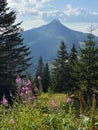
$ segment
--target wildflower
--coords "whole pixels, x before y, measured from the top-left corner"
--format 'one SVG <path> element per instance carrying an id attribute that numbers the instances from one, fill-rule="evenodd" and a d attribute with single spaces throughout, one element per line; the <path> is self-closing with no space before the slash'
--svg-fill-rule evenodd
<path id="1" fill-rule="evenodd" d="M 28 99 L 33 100 L 35 99 L 35 96 L 33 96 Z"/>
<path id="2" fill-rule="evenodd" d="M 3 99 L 1 103 L 4 105 L 7 105 L 8 103 L 7 99 L 4 97 L 3 98 Z"/>
<path id="3" fill-rule="evenodd" d="M 20 83 L 21 82 L 21 78 L 19 77 L 16 78 L 16 83 Z"/>
<path id="4" fill-rule="evenodd" d="M 21 92 L 22 93 L 27 94 L 31 93 L 31 91 L 29 87 L 25 86 L 26 87 L 22 87 Z"/>
<path id="5" fill-rule="evenodd" d="M 53 99 L 51 102 L 51 107 L 54 108 L 57 106 L 55 101 Z"/>
<path id="6" fill-rule="evenodd" d="M 80 118 L 83 116 L 81 112 L 80 114 Z"/>
<path id="7" fill-rule="evenodd" d="M 34 87 L 34 91 L 37 92 L 40 90 L 36 87 Z"/>
<path id="8" fill-rule="evenodd" d="M 36 78 L 40 81 L 42 78 L 39 76 Z"/>
<path id="9" fill-rule="evenodd" d="M 15 122 L 15 121 L 12 117 L 10 120 L 10 124 L 14 124 Z"/>
<path id="10" fill-rule="evenodd" d="M 26 94 L 30 94 L 32 92 L 30 90 L 26 90 L 25 93 Z"/>
<path id="11" fill-rule="evenodd" d="M 25 94 L 21 92 L 20 95 L 21 96 L 23 96 Z"/>
<path id="12" fill-rule="evenodd" d="M 71 103 L 72 101 L 72 100 L 69 96 L 66 100 L 67 103 Z"/>
<path id="13" fill-rule="evenodd" d="M 22 87 L 22 91 L 26 90 L 25 89 L 25 87 Z"/>
<path id="14" fill-rule="evenodd" d="M 27 80 L 26 86 L 31 86 L 32 84 L 30 80 Z"/>

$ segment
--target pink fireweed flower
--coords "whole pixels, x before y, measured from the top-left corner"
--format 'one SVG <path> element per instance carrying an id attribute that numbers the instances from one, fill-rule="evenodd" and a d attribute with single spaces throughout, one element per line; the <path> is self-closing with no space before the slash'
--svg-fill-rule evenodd
<path id="1" fill-rule="evenodd" d="M 28 98 L 31 100 L 34 100 L 35 98 L 35 96 L 33 96 Z"/>
<path id="2" fill-rule="evenodd" d="M 39 76 L 36 78 L 40 81 L 42 78 Z"/>
<path id="3" fill-rule="evenodd" d="M 21 93 L 26 94 L 30 94 L 32 92 L 29 87 L 25 86 L 23 88 L 22 86 Z"/>
<path id="4" fill-rule="evenodd" d="M 83 116 L 81 112 L 79 116 L 80 116 L 80 118 Z"/>
<path id="5" fill-rule="evenodd" d="M 30 80 L 27 80 L 26 86 L 31 86 L 32 84 Z"/>
<path id="6" fill-rule="evenodd" d="M 15 124 L 15 121 L 12 117 L 10 120 L 10 124 Z"/>
<path id="7" fill-rule="evenodd" d="M 32 92 L 30 90 L 26 90 L 25 93 L 26 94 L 30 94 Z"/>
<path id="8" fill-rule="evenodd" d="M 21 91 L 20 96 L 24 96 L 24 92 L 23 94 Z"/>
<path id="9" fill-rule="evenodd" d="M 37 92 L 40 90 L 36 87 L 34 87 L 34 91 Z"/>
<path id="10" fill-rule="evenodd" d="M 21 90 L 24 91 L 25 89 L 25 87 L 22 87 Z"/>
<path id="11" fill-rule="evenodd" d="M 67 103 L 71 103 L 72 101 L 73 100 L 69 97 L 67 97 L 66 101 Z"/>
<path id="12" fill-rule="evenodd" d="M 21 78 L 19 77 L 16 78 L 16 83 L 20 83 L 21 82 Z"/>
<path id="13" fill-rule="evenodd" d="M 27 87 L 25 87 L 25 94 L 27 94 L 31 93 L 31 90 Z"/>
<path id="14" fill-rule="evenodd" d="M 3 96 L 3 100 L 0 102 L 4 105 L 7 105 L 8 103 L 7 99 L 4 97 Z"/>
<path id="15" fill-rule="evenodd" d="M 52 100 L 50 105 L 51 105 L 52 108 L 55 108 L 57 106 L 55 101 L 53 100 Z"/>
<path id="16" fill-rule="evenodd" d="M 29 88 L 27 87 L 22 87 L 21 91 L 24 92 L 29 90 Z"/>

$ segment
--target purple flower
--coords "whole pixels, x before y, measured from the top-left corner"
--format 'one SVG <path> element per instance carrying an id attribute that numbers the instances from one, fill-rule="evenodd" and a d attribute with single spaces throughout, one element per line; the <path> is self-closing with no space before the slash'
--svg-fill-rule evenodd
<path id="1" fill-rule="evenodd" d="M 21 91 L 20 96 L 24 96 L 24 92 L 23 94 Z"/>
<path id="2" fill-rule="evenodd" d="M 34 91 L 37 92 L 40 90 L 36 87 L 34 87 Z"/>
<path id="3" fill-rule="evenodd" d="M 72 99 L 69 97 L 67 97 L 66 102 L 68 103 L 72 102 Z"/>
<path id="4" fill-rule="evenodd" d="M 40 81 L 42 78 L 39 76 L 36 78 Z"/>
<path id="5" fill-rule="evenodd" d="M 26 94 L 30 94 L 32 92 L 29 87 L 25 86 L 23 88 L 22 86 L 21 93 Z"/>
<path id="6" fill-rule="evenodd" d="M 15 121 L 12 117 L 10 120 L 10 124 L 14 124 L 15 122 Z"/>
<path id="7" fill-rule="evenodd" d="M 3 100 L 0 102 L 4 105 L 7 105 L 8 103 L 7 99 L 4 97 L 3 96 Z"/>
<path id="8" fill-rule="evenodd" d="M 21 87 L 23 88 L 20 90 L 24 91 L 25 89 L 25 87 Z"/>
<path id="9" fill-rule="evenodd" d="M 30 94 L 32 92 L 30 90 L 26 90 L 25 93 L 26 94 Z"/>
<path id="10" fill-rule="evenodd" d="M 31 86 L 32 84 L 30 80 L 27 80 L 26 86 Z"/>
<path id="11" fill-rule="evenodd" d="M 80 118 L 83 116 L 81 112 L 80 114 Z"/>
<path id="12" fill-rule="evenodd" d="M 35 98 L 35 96 L 33 96 L 28 98 L 31 100 L 34 100 Z"/>
<path id="13" fill-rule="evenodd" d="M 20 83 L 21 82 L 21 78 L 19 77 L 16 78 L 16 83 Z"/>
<path id="14" fill-rule="evenodd" d="M 51 102 L 51 107 L 54 108 L 57 106 L 55 101 L 53 99 Z"/>

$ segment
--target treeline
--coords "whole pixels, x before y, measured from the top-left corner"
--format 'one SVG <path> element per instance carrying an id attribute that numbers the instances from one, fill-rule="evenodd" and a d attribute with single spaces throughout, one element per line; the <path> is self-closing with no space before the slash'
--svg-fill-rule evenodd
<path id="1" fill-rule="evenodd" d="M 68 93 L 76 93 L 80 92 L 83 95 L 87 102 L 91 102 L 91 99 L 94 93 L 98 94 L 98 47 L 97 42 L 94 41 L 94 36 L 91 31 L 88 36 L 86 41 L 84 41 L 84 47 L 79 48 L 77 52 L 77 50 L 74 43 L 70 51 L 70 53 L 67 52 L 67 47 L 63 40 L 60 44 L 59 50 L 57 51 L 57 55 L 55 59 L 54 60 L 52 69 L 50 74 L 48 63 L 46 63 L 45 67 L 42 59 L 42 57 L 40 57 L 37 70 L 36 75 L 40 75 L 42 77 L 42 81 L 43 91 L 46 92 L 47 92 L 49 87 L 50 88 L 55 92 Z"/>

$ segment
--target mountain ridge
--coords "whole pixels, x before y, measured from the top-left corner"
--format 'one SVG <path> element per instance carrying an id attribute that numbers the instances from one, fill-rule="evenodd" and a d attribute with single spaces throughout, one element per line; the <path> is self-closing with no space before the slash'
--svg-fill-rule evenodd
<path id="1" fill-rule="evenodd" d="M 69 53 L 71 46 L 72 48 L 73 43 L 75 43 L 76 47 L 79 48 L 81 42 L 82 44 L 85 41 L 88 34 L 89 33 L 85 33 L 78 31 L 70 29 L 62 24 L 59 20 L 52 20 L 51 22 L 45 25 L 25 31 L 24 31 L 22 35 L 24 39 L 24 43 L 30 47 L 33 57 L 34 57 L 33 60 L 35 62 L 38 60 L 39 56 L 42 56 L 45 61 L 51 61 L 56 57 L 56 53 L 59 48 L 60 42 L 63 40 L 65 43 L 67 47 Z M 95 38 L 98 42 L 98 37 L 95 36 Z"/>

